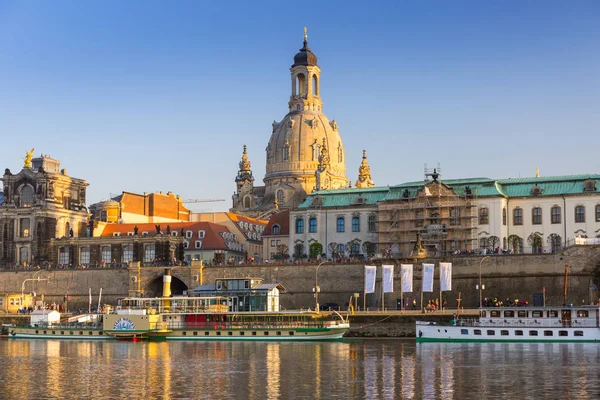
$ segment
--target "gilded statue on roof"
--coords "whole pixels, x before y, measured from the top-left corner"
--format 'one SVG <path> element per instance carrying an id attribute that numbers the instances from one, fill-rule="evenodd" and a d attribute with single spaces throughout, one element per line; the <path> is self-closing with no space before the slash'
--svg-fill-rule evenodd
<path id="1" fill-rule="evenodd" d="M 33 147 L 29 152 L 26 152 L 26 156 L 24 158 L 24 167 L 27 168 L 31 168 L 31 162 L 33 157 L 34 149 Z"/>

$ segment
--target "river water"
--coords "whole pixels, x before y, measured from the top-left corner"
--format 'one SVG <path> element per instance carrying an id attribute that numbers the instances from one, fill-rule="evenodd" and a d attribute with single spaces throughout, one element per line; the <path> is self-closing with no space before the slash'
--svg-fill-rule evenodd
<path id="1" fill-rule="evenodd" d="M 600 397 L 600 344 L 475 343 L 446 344 L 428 343 L 417 344 L 412 340 L 354 340 L 316 343 L 300 342 L 164 342 L 13 340 L 0 340 L 0 399 L 315 399 L 319 398 L 360 399 L 490 399 L 498 398 L 595 399 Z"/>

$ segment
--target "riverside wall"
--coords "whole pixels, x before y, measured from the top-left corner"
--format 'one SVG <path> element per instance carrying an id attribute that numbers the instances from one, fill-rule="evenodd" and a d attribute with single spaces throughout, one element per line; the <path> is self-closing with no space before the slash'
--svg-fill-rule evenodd
<path id="1" fill-rule="evenodd" d="M 532 294 L 546 289 L 547 304 L 558 305 L 563 304 L 563 290 L 566 262 L 569 266 L 568 291 L 568 303 L 579 304 L 583 301 L 596 303 L 599 292 L 590 290 L 595 267 L 600 264 L 600 246 L 576 246 L 555 254 L 529 255 L 495 255 L 487 257 L 449 257 L 424 260 L 415 263 L 413 293 L 404 293 L 403 301 L 415 299 L 420 307 L 421 262 L 430 262 L 436 264 L 436 276 L 433 293 L 424 293 L 424 302 L 439 297 L 438 262 L 453 262 L 453 273 L 452 292 L 443 292 L 450 310 L 456 308 L 459 291 L 464 308 L 476 308 L 479 303 L 479 292 L 476 288 L 481 264 L 482 283 L 486 286 L 482 296 L 526 300 L 532 303 Z M 23 287 L 26 293 L 34 291 L 47 302 L 62 303 L 66 295 L 70 296 L 69 309 L 87 309 L 91 288 L 94 305 L 98 302 L 99 291 L 102 287 L 102 303 L 115 304 L 118 298 L 126 297 L 136 279 L 141 281 L 142 287 L 157 284 L 165 268 L 149 267 L 140 271 L 121 269 L 57 270 L 37 272 L 31 271 L 0 271 L 0 293 L 20 293 Z M 315 307 L 314 294 L 316 264 L 267 265 L 203 267 L 202 278 L 204 283 L 213 282 L 218 278 L 242 278 L 251 277 L 262 278 L 266 282 L 280 282 L 287 290 L 281 294 L 281 305 L 287 309 Z M 360 293 L 356 306 L 362 308 L 380 308 L 384 302 L 386 309 L 396 309 L 397 301 L 400 297 L 400 260 L 383 260 L 385 264 L 395 264 L 394 283 L 395 292 L 386 294 L 383 302 L 381 292 L 381 268 L 377 270 L 376 293 L 363 297 L 364 273 L 362 264 L 324 264 L 319 268 L 317 277 L 320 288 L 319 304 L 336 303 L 344 307 L 354 293 Z M 172 270 L 173 276 L 190 289 L 198 284 L 199 269 L 193 267 Z M 44 279 L 50 277 L 49 281 L 24 281 L 35 276 Z"/>

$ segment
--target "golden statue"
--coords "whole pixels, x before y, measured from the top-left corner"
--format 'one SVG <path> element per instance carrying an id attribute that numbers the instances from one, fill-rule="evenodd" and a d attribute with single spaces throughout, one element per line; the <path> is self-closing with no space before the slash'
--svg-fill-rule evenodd
<path id="1" fill-rule="evenodd" d="M 307 29 L 308 28 L 304 27 L 304 41 L 307 41 Z"/>
<path id="2" fill-rule="evenodd" d="M 27 168 L 31 168 L 31 162 L 33 157 L 34 149 L 33 147 L 29 152 L 26 152 L 26 155 L 24 159 L 24 167 Z"/>

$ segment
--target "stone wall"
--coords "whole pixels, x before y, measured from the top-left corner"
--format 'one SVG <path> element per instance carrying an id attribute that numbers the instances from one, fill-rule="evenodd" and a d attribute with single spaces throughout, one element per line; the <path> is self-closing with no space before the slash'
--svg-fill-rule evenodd
<path id="1" fill-rule="evenodd" d="M 600 263 L 600 246 L 580 246 L 555 255 L 527 255 L 476 257 L 462 257 L 426 260 L 436 264 L 436 279 L 434 283 L 434 293 L 424 293 L 424 300 L 439 298 L 438 265 L 440 261 L 453 262 L 453 292 L 446 292 L 449 309 L 456 308 L 458 293 L 461 292 L 462 306 L 466 308 L 476 308 L 479 303 L 479 291 L 475 288 L 479 281 L 479 269 L 481 264 L 482 282 L 486 287 L 482 296 L 526 300 L 532 303 L 532 295 L 546 289 L 547 304 L 558 305 L 563 304 L 563 293 L 565 262 L 570 266 L 568 285 L 568 303 L 580 304 L 582 300 L 596 302 L 598 298 L 598 291 L 589 291 L 593 268 Z M 89 287 L 97 304 L 99 289 L 103 288 L 103 302 L 114 303 L 118 297 L 126 297 L 130 290 L 135 290 L 139 280 L 141 289 L 149 288 L 164 272 L 164 268 L 158 267 L 141 268 L 138 276 L 137 269 L 61 270 L 37 273 L 38 278 L 50 276 L 50 282 L 35 282 L 36 293 L 45 295 L 47 301 L 62 302 L 63 296 L 69 294 L 74 307 L 87 309 Z M 316 265 L 293 264 L 289 265 L 265 265 L 205 267 L 202 274 L 204 283 L 212 283 L 218 278 L 238 278 L 251 277 L 262 278 L 266 283 L 279 282 L 288 290 L 281 295 L 281 305 L 287 309 L 315 307 L 315 299 L 312 291 L 315 284 Z M 365 303 L 363 297 L 364 273 L 362 264 L 346 264 L 334 265 L 324 264 L 318 270 L 318 283 L 321 288 L 319 304 L 334 302 L 344 307 L 354 293 L 361 293 L 357 306 L 362 308 Z M 1 271 L 0 276 L 0 293 L 20 293 L 24 280 L 33 277 L 33 272 Z M 172 274 L 190 289 L 199 284 L 200 271 L 198 267 L 175 268 Z M 385 307 L 394 310 L 400 295 L 400 269 L 398 265 L 395 269 L 394 284 L 395 292 L 386 294 Z M 382 302 L 381 295 L 381 270 L 379 267 L 375 293 L 367 295 L 366 307 L 380 307 Z M 416 298 L 420 306 L 421 269 L 420 264 L 415 266 L 413 287 L 417 292 L 404 294 L 404 300 Z M 26 281 L 25 292 L 31 292 L 34 282 Z"/>

